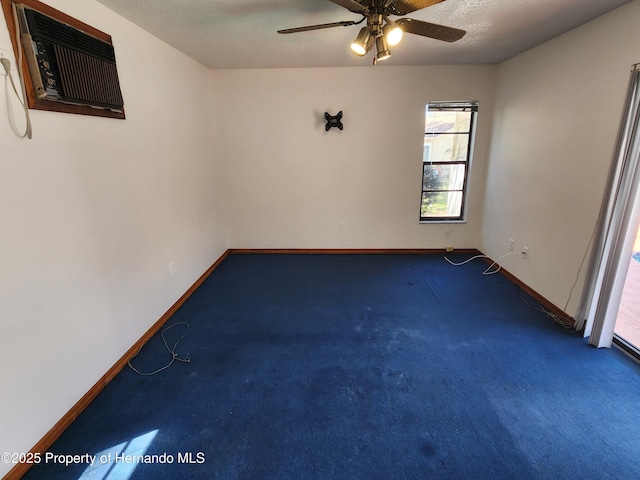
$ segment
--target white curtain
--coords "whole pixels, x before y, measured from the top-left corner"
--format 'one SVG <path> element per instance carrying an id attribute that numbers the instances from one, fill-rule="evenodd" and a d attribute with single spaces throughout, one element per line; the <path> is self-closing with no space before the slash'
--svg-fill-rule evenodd
<path id="1" fill-rule="evenodd" d="M 638 228 L 640 209 L 636 206 L 640 181 L 640 65 L 633 65 L 623 117 L 598 223 L 580 304 L 576 313 L 577 329 L 585 328 L 585 337 L 589 336 L 589 343 L 597 347 L 611 347 L 613 332 L 632 251 L 634 238 L 629 232 Z"/>

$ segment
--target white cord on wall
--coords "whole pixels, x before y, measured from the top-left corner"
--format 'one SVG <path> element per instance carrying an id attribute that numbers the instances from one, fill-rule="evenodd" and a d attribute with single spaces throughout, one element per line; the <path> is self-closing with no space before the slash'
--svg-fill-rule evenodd
<path id="1" fill-rule="evenodd" d="M 32 131 L 30 117 L 27 104 L 26 103 L 26 95 L 23 87 L 23 96 L 22 99 L 17 89 L 11 70 L 11 62 L 6 58 L 0 58 L 0 63 L 3 67 L 10 82 L 14 92 L 24 110 L 26 119 L 26 127 L 24 133 L 19 132 L 16 126 L 12 114 L 11 116 L 10 99 L 9 82 L 5 82 L 5 91 L 7 102 L 7 113 L 10 126 L 14 133 L 20 138 L 32 138 Z M 25 101 L 22 101 L 24 97 Z"/>
<path id="2" fill-rule="evenodd" d="M 30 117 L 25 84 L 22 70 L 23 60 L 23 51 L 20 39 L 20 30 L 16 4 L 12 2 L 12 8 L 15 27 L 15 42 L 18 49 L 17 69 L 20 81 L 22 97 L 18 92 L 13 76 L 11 72 L 11 62 L 6 58 L 0 58 L 0 62 L 3 66 L 15 94 L 23 108 L 25 114 L 26 124 L 24 133 L 19 132 L 14 122 L 11 114 L 10 101 L 10 95 L 8 87 L 8 83 L 5 83 L 5 88 L 7 103 L 7 114 L 11 128 L 18 138 L 32 138 L 32 126 Z"/>

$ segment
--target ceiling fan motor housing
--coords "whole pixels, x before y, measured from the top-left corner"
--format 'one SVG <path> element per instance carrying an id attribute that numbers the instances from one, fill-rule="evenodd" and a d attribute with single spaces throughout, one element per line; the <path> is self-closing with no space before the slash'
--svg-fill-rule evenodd
<path id="1" fill-rule="evenodd" d="M 384 15 L 380 13 L 370 13 L 367 17 L 367 25 L 371 31 L 373 35 L 377 36 L 377 35 L 381 34 L 382 28 L 384 21 Z"/>

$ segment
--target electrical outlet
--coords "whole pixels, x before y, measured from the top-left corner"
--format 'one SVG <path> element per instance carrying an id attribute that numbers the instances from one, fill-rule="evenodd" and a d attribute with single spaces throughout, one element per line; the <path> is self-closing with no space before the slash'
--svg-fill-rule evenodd
<path id="1" fill-rule="evenodd" d="M 515 245 L 515 241 L 514 239 L 510 239 L 509 244 L 509 251 L 514 251 Z"/>
<path id="2" fill-rule="evenodd" d="M 522 251 L 522 258 L 524 259 L 528 259 L 529 257 L 529 247 L 527 247 L 525 246 Z"/>
<path id="3" fill-rule="evenodd" d="M 339 225 L 339 231 L 341 232 L 345 232 L 346 230 L 346 224 L 345 222 L 341 222 Z"/>
<path id="4" fill-rule="evenodd" d="M 444 231 L 444 237 L 447 238 L 451 238 L 452 232 L 451 228 L 446 228 Z"/>
<path id="5" fill-rule="evenodd" d="M 170 276 L 171 276 L 175 275 L 176 271 L 176 267 L 174 262 L 171 262 L 169 265 L 169 270 Z"/>

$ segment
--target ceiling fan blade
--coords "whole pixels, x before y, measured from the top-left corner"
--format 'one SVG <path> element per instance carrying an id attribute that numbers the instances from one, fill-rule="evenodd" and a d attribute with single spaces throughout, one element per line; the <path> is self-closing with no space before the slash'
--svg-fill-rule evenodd
<path id="1" fill-rule="evenodd" d="M 322 29 L 331 28 L 341 26 L 351 26 L 357 23 L 353 21 L 341 21 L 339 22 L 335 22 L 323 24 L 313 25 L 280 30 L 277 31 L 277 33 L 282 34 L 286 34 L 303 32 Z"/>
<path id="2" fill-rule="evenodd" d="M 359 3 L 354 0 L 329 0 L 334 3 L 339 5 L 347 9 L 352 12 L 357 13 L 366 14 L 368 7 Z"/>
<path id="3" fill-rule="evenodd" d="M 413 19 L 407 18 L 403 18 L 396 21 L 396 24 L 400 26 L 403 31 L 448 42 L 454 42 L 461 39 L 466 33 L 466 31 L 454 28 Z"/>
<path id="4" fill-rule="evenodd" d="M 424 8 L 425 8 L 442 2 L 446 0 L 398 0 L 393 7 L 397 15 L 405 15 Z"/>

